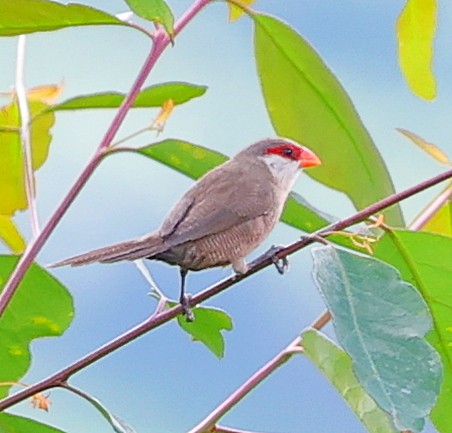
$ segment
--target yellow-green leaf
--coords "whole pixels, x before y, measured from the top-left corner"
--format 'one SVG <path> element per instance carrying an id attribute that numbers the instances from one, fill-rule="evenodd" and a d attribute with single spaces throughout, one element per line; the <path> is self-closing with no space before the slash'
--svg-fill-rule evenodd
<path id="1" fill-rule="evenodd" d="M 237 5 L 231 2 L 228 2 L 229 12 L 229 22 L 233 22 L 240 18 L 244 13 L 244 9 Z M 256 0 L 241 0 L 240 3 L 246 7 L 247 7 L 251 6 L 254 2 Z"/>
<path id="2" fill-rule="evenodd" d="M 440 208 L 423 227 L 422 230 L 423 231 L 436 233 L 444 235 L 452 236 L 452 200 L 450 199 L 440 207 Z"/>
<path id="3" fill-rule="evenodd" d="M 16 102 L 12 102 L 0 109 L 0 140 L 1 144 L 0 149 L 0 196 L 3 198 L 0 201 L 0 214 L 5 215 L 12 215 L 18 210 L 23 210 L 28 207 L 25 187 L 24 174 L 24 164 L 19 130 L 20 122 L 20 116 L 18 107 Z M 48 112 L 37 117 L 33 122 L 30 129 L 31 134 L 32 160 L 33 170 L 37 170 L 45 161 L 48 155 L 49 147 L 51 139 L 50 129 L 54 123 L 54 113 Z M 40 101 L 29 101 L 29 105 L 30 113 L 32 118 L 43 111 L 48 108 L 48 105 Z"/>
<path id="4" fill-rule="evenodd" d="M 277 135 L 287 137 L 305 144 L 317 153 L 322 161 L 322 165 L 318 169 L 306 172 L 309 176 L 330 187 L 347 194 L 357 209 L 362 209 L 372 203 L 393 193 L 394 189 L 390 175 L 384 161 L 359 116 L 350 98 L 338 80 L 319 55 L 306 40 L 287 24 L 273 17 L 255 13 L 252 17 L 255 23 L 255 52 L 257 69 L 267 110 Z M 394 226 L 405 226 L 400 206 L 396 205 L 384 211 L 387 222 Z"/>
<path id="5" fill-rule="evenodd" d="M 408 0 L 397 22 L 397 31 L 399 54 L 399 64 L 403 74 L 412 92 L 419 96 L 428 100 L 432 100 L 436 95 L 436 83 L 434 75 L 432 71 L 433 43 L 436 27 L 437 4 L 436 0 Z"/>
<path id="6" fill-rule="evenodd" d="M 441 163 L 450 165 L 451 163 L 448 157 L 438 146 L 423 139 L 423 138 L 412 132 L 401 128 L 396 128 L 396 130 L 411 140 L 415 144 L 436 160 Z"/>
<path id="7" fill-rule="evenodd" d="M 18 254 L 22 253 L 25 248 L 26 244 L 24 239 L 16 226 L 13 221 L 10 217 L 4 215 L 0 215 L 0 239 L 10 248 L 13 253 Z"/>

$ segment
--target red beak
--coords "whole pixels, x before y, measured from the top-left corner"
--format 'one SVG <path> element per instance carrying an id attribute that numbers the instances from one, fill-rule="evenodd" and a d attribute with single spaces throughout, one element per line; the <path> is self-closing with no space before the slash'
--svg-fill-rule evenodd
<path id="1" fill-rule="evenodd" d="M 300 160 L 300 167 L 305 168 L 313 167 L 317 166 L 321 164 L 321 160 L 320 159 L 314 152 L 307 148 L 303 147 Z"/>

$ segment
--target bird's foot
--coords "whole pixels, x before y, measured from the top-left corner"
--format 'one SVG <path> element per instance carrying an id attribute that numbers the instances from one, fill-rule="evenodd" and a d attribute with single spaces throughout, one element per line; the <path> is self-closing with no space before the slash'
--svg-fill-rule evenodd
<path id="1" fill-rule="evenodd" d="M 278 258 L 277 254 L 285 247 L 280 245 L 273 245 L 270 249 L 249 264 L 249 267 L 252 267 L 260 263 L 265 260 L 271 259 L 277 270 L 281 275 L 285 273 L 289 270 L 289 262 L 287 257 Z"/>
<path id="2" fill-rule="evenodd" d="M 301 236 L 301 239 L 304 240 L 311 240 L 312 242 L 316 242 L 328 245 L 330 243 L 322 236 L 313 233 L 310 234 Z"/>
<path id="3" fill-rule="evenodd" d="M 182 304 L 183 310 L 183 315 L 184 315 L 187 322 L 193 322 L 194 320 L 194 314 L 190 304 L 191 296 L 185 294 L 181 296 L 180 301 L 181 306 Z"/>

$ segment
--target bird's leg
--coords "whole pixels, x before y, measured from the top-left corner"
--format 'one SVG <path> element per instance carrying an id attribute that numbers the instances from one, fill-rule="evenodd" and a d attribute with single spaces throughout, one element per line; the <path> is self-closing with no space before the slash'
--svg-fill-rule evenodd
<path id="1" fill-rule="evenodd" d="M 289 267 L 289 262 L 287 257 L 280 258 L 276 255 L 285 247 L 283 246 L 277 246 L 273 245 L 270 249 L 260 256 L 251 262 L 249 265 L 250 268 L 258 264 L 267 259 L 271 259 L 277 270 L 281 275 L 288 271 Z"/>
<path id="2" fill-rule="evenodd" d="M 185 294 L 185 286 L 186 278 L 188 271 L 188 270 L 181 268 L 180 269 L 181 282 L 180 297 L 180 304 L 182 305 L 184 314 L 187 322 L 191 322 L 194 321 L 194 315 L 190 305 L 190 296 Z"/>

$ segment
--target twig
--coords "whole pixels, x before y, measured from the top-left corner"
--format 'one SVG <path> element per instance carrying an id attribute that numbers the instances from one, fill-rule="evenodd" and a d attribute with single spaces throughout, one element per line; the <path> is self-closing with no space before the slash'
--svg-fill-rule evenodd
<path id="1" fill-rule="evenodd" d="M 193 3 L 174 25 L 174 34 L 171 38 L 162 28 L 154 34 L 154 42 L 151 50 L 131 89 L 122 103 L 105 135 L 87 165 L 78 178 L 39 235 L 29 243 L 0 295 L 0 317 L 4 312 L 20 282 L 38 253 L 46 242 L 69 207 L 75 199 L 98 165 L 109 147 L 144 83 L 163 51 L 172 43 L 172 38 L 178 34 L 200 11 L 205 6 L 212 0 L 195 0 Z"/>
<path id="2" fill-rule="evenodd" d="M 226 427 L 225 426 L 216 425 L 210 430 L 207 431 L 214 433 L 257 433 L 259 432 L 252 431 L 235 429 Z"/>
<path id="3" fill-rule="evenodd" d="M 196 426 L 187 433 L 200 433 L 212 430 L 215 431 L 213 428 L 218 420 L 223 416 L 259 384 L 278 368 L 290 359 L 293 355 L 301 352 L 300 344 L 301 338 L 297 337 L 284 349 L 280 352 L 271 360 L 255 373 L 215 409 L 203 420 Z"/>
<path id="4" fill-rule="evenodd" d="M 20 133 L 24 166 L 24 173 L 26 194 L 28 206 L 30 214 L 30 219 L 33 237 L 34 238 L 38 237 L 40 231 L 39 226 L 38 214 L 35 197 L 35 186 L 33 168 L 33 161 L 31 145 L 30 128 L 30 115 L 24 79 L 25 52 L 26 36 L 21 34 L 18 38 L 15 88 L 18 104 L 20 116 Z"/>
<path id="5" fill-rule="evenodd" d="M 291 358 L 294 354 L 302 352 L 302 339 L 299 335 L 287 346 L 281 351 L 269 362 L 260 369 L 236 390 L 223 402 L 213 410 L 210 414 L 188 433 L 201 433 L 209 431 L 215 432 L 223 430 L 218 430 L 216 423 L 234 406 L 258 385 L 278 368 Z M 330 312 L 326 310 L 308 327 L 319 330 L 328 323 L 331 318 Z"/>
<path id="6" fill-rule="evenodd" d="M 153 329 L 173 319 L 184 312 L 181 305 L 176 306 L 153 315 L 138 325 L 61 370 L 24 390 L 6 398 L 0 402 L 0 411 L 5 409 L 17 403 L 38 392 L 57 386 L 61 383 L 67 381 L 69 377 L 91 364 Z M 452 169 L 399 193 L 394 194 L 380 201 L 345 219 L 332 224 L 316 232 L 314 236 L 304 238 L 286 247 L 276 254 L 281 258 L 293 253 L 315 242 L 315 236 L 323 236 L 332 231 L 342 230 L 367 219 L 372 215 L 398 202 L 452 177 Z M 190 304 L 194 306 L 223 291 L 227 288 L 252 275 L 265 267 L 273 264 L 272 258 L 268 258 L 256 264 L 244 274 L 234 275 L 219 282 L 190 298 Z M 323 314 L 318 320 L 319 327 L 326 318 Z"/>

